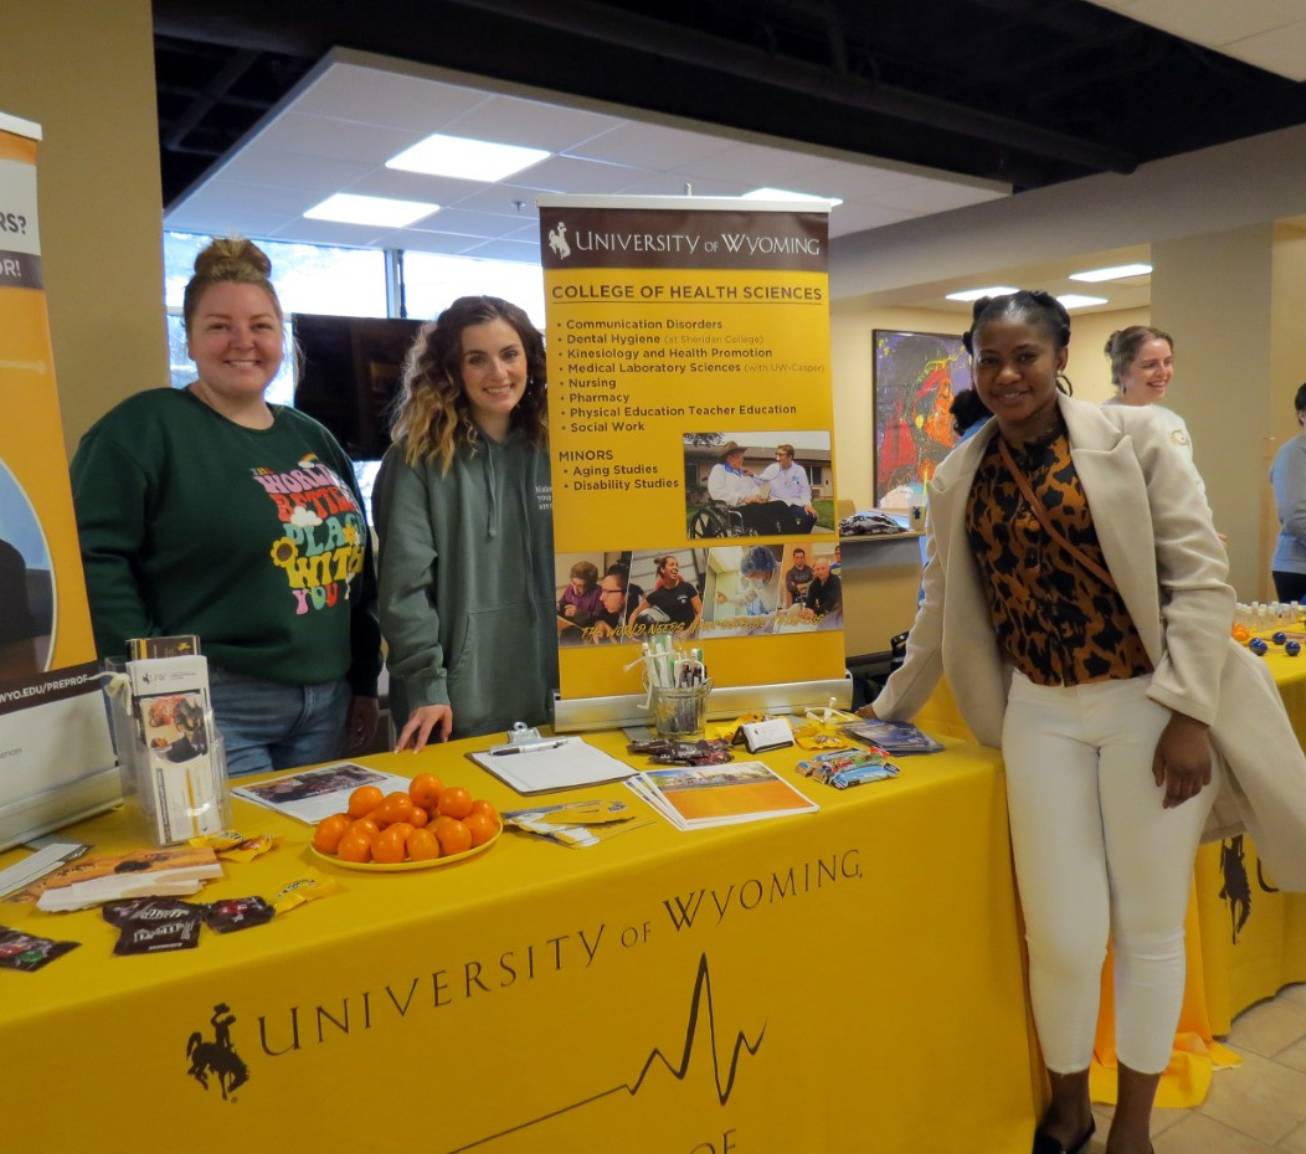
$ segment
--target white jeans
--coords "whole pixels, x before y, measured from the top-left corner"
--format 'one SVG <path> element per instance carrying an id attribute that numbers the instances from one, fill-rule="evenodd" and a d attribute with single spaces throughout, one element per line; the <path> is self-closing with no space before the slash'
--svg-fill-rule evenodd
<path id="1" fill-rule="evenodd" d="M 1168 811 L 1151 774 L 1153 751 L 1172 713 L 1145 696 L 1151 676 L 1068 687 L 1041 687 L 1015 672 L 1002 731 L 1011 832 L 1029 951 L 1031 1001 L 1046 1066 L 1057 1074 L 1083 1071 L 1091 1062 L 1099 1004 L 1100 978 L 1109 933 L 1114 936 L 1117 1055 L 1121 1062 L 1140 1073 L 1161 1073 L 1168 1063 L 1182 1002 L 1185 977 L 1184 923 L 1195 852 L 1219 784 L 1219 769 L 1199 795 Z"/>

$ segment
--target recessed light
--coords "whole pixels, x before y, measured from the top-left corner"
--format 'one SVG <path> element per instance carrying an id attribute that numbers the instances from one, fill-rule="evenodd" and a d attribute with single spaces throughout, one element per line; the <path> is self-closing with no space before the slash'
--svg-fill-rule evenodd
<path id="1" fill-rule="evenodd" d="M 1107 267 L 1069 274 L 1069 279 L 1085 282 L 1094 283 L 1123 279 L 1150 274 L 1153 270 L 1151 264 L 1141 263 L 1132 263 L 1123 265 Z"/>
<path id="2" fill-rule="evenodd" d="M 818 202 L 836 206 L 844 203 L 841 198 L 829 197 L 783 189 L 768 187 L 761 187 L 742 194 L 741 199 L 772 201 L 785 201 Z"/>
<path id="3" fill-rule="evenodd" d="M 401 228 L 439 211 L 439 204 L 344 193 L 336 193 L 303 213 L 304 218 L 338 222 Z"/>
<path id="4" fill-rule="evenodd" d="M 433 134 L 388 160 L 385 164 L 387 168 L 474 181 L 494 182 L 521 171 L 550 156 L 550 151 L 441 134 Z"/>
<path id="5" fill-rule="evenodd" d="M 946 295 L 946 299 L 961 302 L 972 302 L 982 298 L 1012 294 L 1019 291 L 1016 287 L 999 285 L 954 292 Z"/>
<path id="6" fill-rule="evenodd" d="M 1057 296 L 1057 300 L 1068 310 L 1078 308 L 1094 306 L 1109 303 L 1107 298 L 1072 293 Z"/>

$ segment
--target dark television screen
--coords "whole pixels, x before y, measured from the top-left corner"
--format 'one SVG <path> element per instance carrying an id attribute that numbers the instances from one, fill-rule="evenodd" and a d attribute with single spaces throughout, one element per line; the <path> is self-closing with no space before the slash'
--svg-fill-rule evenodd
<path id="1" fill-rule="evenodd" d="M 292 322 L 294 337 L 302 357 L 294 394 L 294 406 L 326 425 L 352 459 L 363 461 L 381 458 L 389 444 L 390 412 L 401 383 L 403 363 L 422 323 L 416 320 L 354 317 L 295 313 Z"/>

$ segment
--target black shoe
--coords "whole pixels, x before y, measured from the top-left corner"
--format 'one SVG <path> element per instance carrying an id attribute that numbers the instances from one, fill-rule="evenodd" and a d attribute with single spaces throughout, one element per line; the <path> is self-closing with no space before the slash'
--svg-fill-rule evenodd
<path id="1" fill-rule="evenodd" d="M 1095 1133 L 1096 1127 L 1095 1120 L 1091 1118 L 1087 1130 L 1070 1146 L 1064 1146 L 1057 1140 L 1052 1138 L 1040 1130 L 1035 1130 L 1032 1154 L 1078 1154 L 1086 1148 Z"/>

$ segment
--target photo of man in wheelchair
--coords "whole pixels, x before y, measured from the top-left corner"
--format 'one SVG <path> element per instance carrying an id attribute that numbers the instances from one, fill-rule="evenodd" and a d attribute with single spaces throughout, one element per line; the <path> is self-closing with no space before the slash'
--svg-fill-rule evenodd
<path id="1" fill-rule="evenodd" d="M 698 434 L 686 437 L 686 469 L 688 492 L 688 534 L 693 539 L 807 535 L 817 526 L 818 515 L 806 469 L 795 461 L 794 445 L 785 442 L 771 449 L 746 446 L 724 434 L 724 443 L 705 445 L 708 435 Z M 774 454 L 775 460 L 764 467 L 756 458 Z M 824 434 L 825 448 L 818 451 L 828 460 L 828 434 Z M 703 474 L 709 460 L 714 460 L 704 482 Z M 753 459 L 754 468 L 745 463 L 745 458 Z"/>

